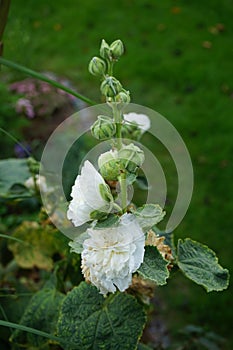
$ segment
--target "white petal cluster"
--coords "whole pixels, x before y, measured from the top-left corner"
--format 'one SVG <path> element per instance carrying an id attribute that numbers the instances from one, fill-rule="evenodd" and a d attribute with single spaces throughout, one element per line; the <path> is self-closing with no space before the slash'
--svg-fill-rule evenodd
<path id="1" fill-rule="evenodd" d="M 89 281 L 97 287 L 104 296 L 109 292 L 115 292 L 117 287 L 121 292 L 127 289 L 131 283 L 132 279 L 132 275 L 140 266 L 143 261 L 144 255 L 145 237 L 139 225 L 132 214 L 124 214 L 121 218 L 118 226 L 99 229 L 90 228 L 86 231 L 90 237 L 83 242 L 82 261 L 82 270 L 86 280 Z"/>
<path id="2" fill-rule="evenodd" d="M 90 214 L 96 210 L 104 211 L 108 212 L 110 205 L 110 203 L 104 199 L 101 195 L 100 190 L 100 185 L 104 185 L 106 187 L 106 191 L 108 191 L 108 187 L 103 178 L 97 171 L 91 163 L 87 160 L 84 164 L 81 170 L 81 175 L 78 175 L 72 188 L 71 196 L 72 198 L 67 213 L 67 217 L 76 227 L 81 225 L 91 220 Z"/>
<path id="3" fill-rule="evenodd" d="M 38 175 L 35 175 L 35 181 L 33 177 L 28 178 L 25 182 L 24 185 L 30 190 L 35 190 L 35 185 L 42 193 L 50 192 L 52 189 L 47 186 L 46 179 L 44 176 L 40 175 L 36 174 Z"/>
<path id="4" fill-rule="evenodd" d="M 125 114 L 124 113 L 124 117 L 125 121 L 127 121 L 131 123 L 136 123 L 141 130 L 142 134 L 143 133 L 149 129 L 151 125 L 150 120 L 148 116 L 144 114 L 140 114 L 132 112 L 131 113 Z"/>

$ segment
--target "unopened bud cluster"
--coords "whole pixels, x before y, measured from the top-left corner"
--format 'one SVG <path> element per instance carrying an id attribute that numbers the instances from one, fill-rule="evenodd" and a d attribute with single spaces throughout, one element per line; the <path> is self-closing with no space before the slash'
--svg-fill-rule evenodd
<path id="1" fill-rule="evenodd" d="M 95 56 L 91 60 L 89 64 L 89 72 L 94 75 L 100 77 L 102 82 L 100 88 L 101 92 L 106 98 L 106 102 L 126 103 L 130 103 L 130 97 L 129 92 L 122 88 L 122 84 L 113 75 L 113 66 L 116 61 L 122 56 L 124 52 L 124 48 L 123 44 L 121 40 L 116 40 L 109 45 L 103 38 L 101 43 L 100 50 L 100 57 Z"/>

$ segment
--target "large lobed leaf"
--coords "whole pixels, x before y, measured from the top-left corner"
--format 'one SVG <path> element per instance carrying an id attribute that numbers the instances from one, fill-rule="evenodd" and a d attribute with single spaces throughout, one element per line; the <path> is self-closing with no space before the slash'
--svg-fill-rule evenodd
<path id="1" fill-rule="evenodd" d="M 158 250 L 155 246 L 147 246 L 146 245 L 145 250 L 144 260 L 140 267 L 138 271 L 145 279 L 148 279 L 153 281 L 158 285 L 162 285 L 166 284 L 166 281 L 169 276 L 169 272 L 167 266 L 169 263 L 168 261 L 164 260 L 162 256 Z"/>
<path id="2" fill-rule="evenodd" d="M 82 282 L 79 286 L 74 288 L 66 297 L 62 305 L 60 316 L 58 322 L 58 336 L 66 341 L 76 345 L 73 347 L 66 347 L 67 350 L 75 349 L 90 350 L 96 350 L 100 349 L 107 350 L 133 350 L 137 348 L 137 344 L 142 332 L 145 322 L 145 315 L 143 306 L 138 303 L 134 297 L 123 293 L 118 293 L 107 298 L 105 298 L 98 292 L 97 288 L 84 282 Z"/>
<path id="3" fill-rule="evenodd" d="M 206 246 L 187 238 L 184 241 L 180 239 L 178 242 L 177 253 L 177 262 L 179 267 L 188 278 L 192 280 L 196 283 L 202 285 L 208 292 L 213 291 L 222 291 L 228 287 L 229 279 L 229 274 L 228 270 L 221 267 L 218 263 L 218 259 L 213 251 Z"/>
<path id="4" fill-rule="evenodd" d="M 65 295 L 56 290 L 55 285 L 55 278 L 56 277 L 52 276 L 51 280 L 46 283 L 42 290 L 38 292 L 33 296 L 28 305 L 20 321 L 20 325 L 22 325 L 33 328 L 53 334 L 55 333 L 57 320 L 60 307 L 61 303 L 65 296 Z M 48 340 L 45 338 L 31 333 L 27 333 L 17 329 L 13 333 L 10 340 L 14 343 L 30 346 L 31 345 L 37 349 L 44 350 L 48 348 Z"/>
<path id="5" fill-rule="evenodd" d="M 67 238 L 63 235 L 56 229 L 50 225 L 42 226 L 35 222 L 25 221 L 18 227 L 15 229 L 12 238 L 18 239 L 9 241 L 8 246 L 13 254 L 15 259 L 19 266 L 26 268 L 32 268 L 35 266 L 42 269 L 51 270 L 53 266 L 53 262 L 52 257 L 55 253 L 64 253 L 67 248 L 68 250 L 67 242 Z"/>
<path id="6" fill-rule="evenodd" d="M 24 185 L 24 183 L 31 175 L 28 168 L 27 159 L 15 159 L 11 158 L 13 159 L 0 160 L 0 197 L 5 198 L 20 198 L 31 197 L 30 193 Z"/>

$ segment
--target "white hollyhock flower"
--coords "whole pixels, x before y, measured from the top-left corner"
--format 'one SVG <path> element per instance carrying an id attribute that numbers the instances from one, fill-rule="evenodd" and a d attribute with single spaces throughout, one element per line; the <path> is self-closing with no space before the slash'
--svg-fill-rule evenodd
<path id="1" fill-rule="evenodd" d="M 108 186 L 105 182 L 103 178 L 97 171 L 91 163 L 87 160 L 84 164 L 81 170 L 81 175 L 78 175 L 72 188 L 71 196 L 72 198 L 67 213 L 67 218 L 73 222 L 74 226 L 79 226 L 91 220 L 91 213 L 97 210 L 104 212 L 109 212 L 111 209 L 111 204 L 113 200 L 110 190 Z"/>
<path id="2" fill-rule="evenodd" d="M 149 129 L 151 125 L 149 117 L 147 115 L 130 112 L 132 113 L 124 114 L 124 118 L 126 122 L 127 121 L 131 123 L 136 123 L 141 130 L 142 134 L 143 133 Z"/>
<path id="3" fill-rule="evenodd" d="M 132 275 L 140 266 L 143 261 L 144 253 L 145 237 L 141 228 L 132 214 L 125 214 L 120 218 L 120 223 L 116 226 L 99 229 L 91 228 L 86 231 L 90 237 L 83 242 L 82 261 L 82 270 L 86 280 L 89 281 L 97 287 L 104 296 L 109 292 L 115 292 L 117 287 L 121 292 L 127 289 L 131 283 L 132 279 Z M 75 245 L 71 246 L 75 249 Z"/>
<path id="4" fill-rule="evenodd" d="M 24 183 L 25 186 L 30 190 L 35 190 L 35 185 L 41 192 L 45 193 L 51 191 L 52 189 L 47 186 L 46 182 L 46 178 L 43 176 L 37 174 L 36 176 L 35 174 L 35 181 L 33 177 L 28 178 Z"/>

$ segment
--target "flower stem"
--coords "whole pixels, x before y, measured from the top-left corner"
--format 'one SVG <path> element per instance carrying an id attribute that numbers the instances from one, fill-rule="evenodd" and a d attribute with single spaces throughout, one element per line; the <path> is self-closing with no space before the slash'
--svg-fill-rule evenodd
<path id="1" fill-rule="evenodd" d="M 121 194 L 121 204 L 123 211 L 124 212 L 125 212 L 127 205 L 127 187 L 126 178 L 126 174 L 125 172 L 121 172 L 120 178 Z"/>
<path id="2" fill-rule="evenodd" d="M 122 145 L 122 141 L 121 132 L 122 122 L 121 111 L 117 108 L 117 104 L 114 102 L 112 105 L 113 115 L 116 126 L 116 132 L 117 144 L 117 148 L 118 150 L 121 149 Z"/>

